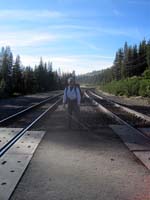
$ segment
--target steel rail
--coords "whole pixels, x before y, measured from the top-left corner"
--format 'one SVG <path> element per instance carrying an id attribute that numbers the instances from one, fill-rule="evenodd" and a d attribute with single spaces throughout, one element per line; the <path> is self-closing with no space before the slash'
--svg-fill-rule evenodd
<path id="1" fill-rule="evenodd" d="M 59 94 L 52 97 L 49 97 L 44 100 L 40 102 L 35 105 L 33 105 L 27 108 L 16 113 L 5 118 L 1 120 L 0 119 L 0 124 L 1 124 L 16 117 L 17 117 L 22 114 L 39 106 L 45 103 L 58 97 L 62 95 L 63 94 Z"/>
<path id="2" fill-rule="evenodd" d="M 23 129 L 15 136 L 6 144 L 0 149 L 0 158 L 3 154 L 4 156 L 4 153 L 8 151 L 12 145 L 18 141 L 26 132 L 27 131 L 37 122 L 49 111 L 51 110 L 56 106 L 62 101 L 62 98 L 59 99 L 52 105 L 47 109 L 39 116 L 34 120 L 26 127 Z"/>
<path id="3" fill-rule="evenodd" d="M 142 119 L 147 121 L 150 122 L 150 117 L 149 116 L 134 110 L 125 106 L 119 104 L 113 101 L 100 96 L 90 91 L 89 91 L 92 95 L 100 99 L 104 99 L 108 101 L 109 102 L 113 103 L 116 107 L 120 108 L 129 113 L 133 114 L 138 117 L 142 118 Z"/>
<path id="4" fill-rule="evenodd" d="M 135 131 L 139 134 L 143 136 L 144 138 L 149 140 L 150 142 L 150 137 L 146 136 L 142 131 L 134 127 L 122 119 L 112 112 L 110 111 L 99 103 L 97 102 L 86 93 L 88 92 L 85 92 L 85 96 L 89 99 L 91 100 L 94 105 L 98 106 L 98 108 L 111 117 L 115 119 L 120 123 L 124 124 L 125 125 L 129 128 Z"/>
<path id="5" fill-rule="evenodd" d="M 92 95 L 102 100 L 104 99 L 104 98 L 89 90 L 88 90 Z"/>

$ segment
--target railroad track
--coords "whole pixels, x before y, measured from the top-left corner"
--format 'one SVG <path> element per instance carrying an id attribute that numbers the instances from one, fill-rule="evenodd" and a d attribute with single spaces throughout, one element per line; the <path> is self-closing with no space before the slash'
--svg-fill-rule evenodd
<path id="1" fill-rule="evenodd" d="M 42 104 L 46 104 L 45 103 L 54 99 L 58 96 L 62 95 L 62 93 L 60 93 L 53 96 L 50 96 L 39 102 L 32 102 L 35 104 L 27 107 L 25 106 L 22 107 L 26 107 L 26 108 L 14 113 L 15 114 L 7 114 L 7 116 L 2 119 L 0 119 L 0 126 L 6 122 L 7 122 L 12 119 L 16 119 L 15 118 L 20 116 L 25 113 L 34 109 L 42 105 Z M 7 112 L 7 107 L 5 110 L 6 114 Z M 2 112 L 1 115 L 3 114 Z"/>
<path id="2" fill-rule="evenodd" d="M 133 112 L 133 110 L 138 113 L 140 113 L 140 115 L 144 114 L 142 115 L 145 116 L 143 115 L 148 116 L 150 117 L 150 106 L 146 105 L 145 106 L 143 105 L 138 104 L 140 105 L 134 105 L 134 103 L 131 103 L 131 106 L 130 103 L 129 105 L 127 101 L 123 102 L 122 101 L 120 98 L 118 99 L 112 97 L 106 96 L 107 95 L 100 93 L 102 92 L 95 92 L 93 88 L 94 93 L 98 95 L 99 95 L 105 99 L 107 99 L 109 102 L 109 100 L 114 103 L 116 103 L 122 107 L 125 107 L 129 109 L 130 111 L 130 108 Z"/>
<path id="3" fill-rule="evenodd" d="M 11 146 L 17 142 L 29 129 L 43 117 L 45 116 L 48 111 L 52 111 L 55 110 L 58 105 L 62 100 L 61 96 L 63 95 L 61 94 L 59 94 L 52 97 L 50 97 L 42 101 L 35 105 L 29 107 L 19 112 L 9 116 L 8 117 L 1 120 L 0 123 L 1 126 L 5 125 L 5 127 L 12 127 L 10 128 L 17 127 L 23 127 L 21 131 L 19 131 L 16 135 L 9 139 L 9 141 L 4 144 L 0 149 L 0 157 L 4 155 L 7 150 L 11 148 Z"/>
<path id="4" fill-rule="evenodd" d="M 122 106 L 96 94 L 93 92 L 89 90 L 85 92 L 86 97 L 90 98 L 94 104 L 98 106 L 104 112 L 113 118 L 121 124 L 123 124 L 127 126 L 132 129 L 136 129 L 139 133 L 140 134 L 145 135 L 143 136 L 149 139 L 150 139 L 146 134 L 141 131 L 141 127 L 142 128 L 150 127 L 150 117 L 148 116 L 133 110 L 128 108 L 124 106 Z"/>

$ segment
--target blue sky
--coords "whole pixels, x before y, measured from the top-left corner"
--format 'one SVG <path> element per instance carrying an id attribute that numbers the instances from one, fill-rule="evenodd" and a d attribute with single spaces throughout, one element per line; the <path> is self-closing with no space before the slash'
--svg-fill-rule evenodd
<path id="1" fill-rule="evenodd" d="M 29 65 L 33 66 L 39 62 L 41 55 L 44 61 L 52 61 L 54 70 L 60 67 L 62 71 L 67 72 L 75 70 L 77 74 L 84 73 L 96 70 L 104 69 L 112 65 L 116 51 L 123 46 L 126 40 L 131 45 L 138 44 L 143 39 L 150 40 L 150 0 L 128 0 L 124 1 L 120 0 L 44 0 L 40 1 L 34 0 L 2 0 L 0 4 L 0 47 L 8 45 L 10 46 L 15 57 L 19 53 L 23 65 Z"/>

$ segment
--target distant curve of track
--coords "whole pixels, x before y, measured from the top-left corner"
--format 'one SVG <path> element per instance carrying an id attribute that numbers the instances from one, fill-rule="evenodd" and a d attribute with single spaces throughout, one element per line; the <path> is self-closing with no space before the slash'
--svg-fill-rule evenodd
<path id="1" fill-rule="evenodd" d="M 132 110 L 129 112 L 124 109 L 125 107 L 122 108 L 121 106 L 116 103 L 113 102 L 92 92 L 89 89 L 86 94 L 94 103 L 102 107 L 100 108 L 102 109 L 109 114 L 108 115 L 112 116 L 112 118 L 114 118 L 122 123 L 123 123 L 131 127 L 132 128 L 138 128 L 136 129 L 140 130 L 140 128 L 149 128 L 150 126 L 150 120 L 148 115 L 146 120 L 143 116 L 142 113 L 140 117 L 140 113 L 139 112 L 137 116 L 134 112 L 134 110 L 132 114 Z M 144 134 L 143 132 L 142 134 Z"/>

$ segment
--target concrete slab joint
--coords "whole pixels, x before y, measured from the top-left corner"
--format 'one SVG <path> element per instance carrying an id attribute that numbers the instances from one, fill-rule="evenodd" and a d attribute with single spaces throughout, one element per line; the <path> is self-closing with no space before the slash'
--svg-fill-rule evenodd
<path id="1" fill-rule="evenodd" d="M 124 125 L 110 125 L 110 126 L 113 130 L 121 139 L 124 143 L 129 149 L 143 164 L 146 167 L 150 170 L 150 144 L 148 140 L 146 140 L 146 138 L 141 135 L 140 135 L 135 131 L 131 130 L 131 129 Z M 145 127 L 144 130 L 145 132 L 149 132 L 149 128 L 148 127 L 147 131 Z"/>

